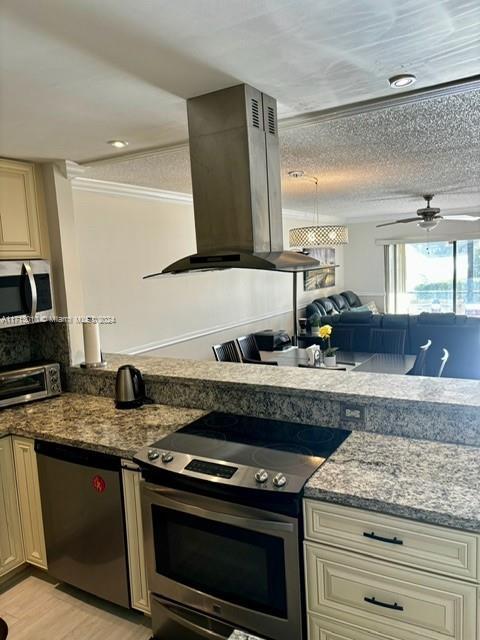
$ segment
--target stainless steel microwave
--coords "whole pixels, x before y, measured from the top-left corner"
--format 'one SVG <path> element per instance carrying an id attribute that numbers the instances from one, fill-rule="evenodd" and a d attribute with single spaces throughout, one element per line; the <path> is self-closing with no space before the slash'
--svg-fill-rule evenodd
<path id="1" fill-rule="evenodd" d="M 5 260 L 0 262 L 0 328 L 28 324 L 48 319 L 54 315 L 54 308 L 50 264 L 44 260 L 35 260 L 17 261 Z"/>
<path id="2" fill-rule="evenodd" d="M 24 403 L 61 394 L 60 367 L 58 363 L 51 362 L 34 364 L 4 367 L 0 368 L 0 408 L 16 404 Z"/>

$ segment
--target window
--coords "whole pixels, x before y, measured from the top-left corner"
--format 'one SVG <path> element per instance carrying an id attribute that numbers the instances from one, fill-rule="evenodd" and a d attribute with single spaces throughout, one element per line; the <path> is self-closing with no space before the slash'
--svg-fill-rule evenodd
<path id="1" fill-rule="evenodd" d="M 459 240 L 461 241 L 398 244 L 386 246 L 387 310 L 392 313 L 451 312 L 480 317 L 480 240 Z"/>

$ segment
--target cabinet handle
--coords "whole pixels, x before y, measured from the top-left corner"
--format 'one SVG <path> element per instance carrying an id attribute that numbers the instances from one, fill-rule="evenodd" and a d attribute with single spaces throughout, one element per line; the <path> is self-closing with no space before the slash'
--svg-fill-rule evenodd
<path id="1" fill-rule="evenodd" d="M 364 601 L 370 604 L 389 609 L 397 611 L 404 611 L 404 607 L 396 603 L 392 604 L 386 603 L 379 601 L 374 597 L 370 598 L 371 597 L 364 597 Z"/>
<path id="2" fill-rule="evenodd" d="M 384 537 L 377 535 L 372 531 L 373 532 L 363 532 L 363 536 L 373 540 L 379 541 L 391 544 L 399 545 L 403 545 L 403 540 L 398 539 L 397 537 L 389 538 Z"/>

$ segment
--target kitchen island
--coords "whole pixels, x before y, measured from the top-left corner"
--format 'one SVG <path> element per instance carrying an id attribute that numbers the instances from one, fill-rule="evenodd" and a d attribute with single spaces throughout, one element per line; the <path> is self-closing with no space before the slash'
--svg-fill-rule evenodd
<path id="1" fill-rule="evenodd" d="M 370 373 L 307 369 L 292 367 L 277 367 L 223 362 L 187 360 L 109 354 L 105 369 L 87 370 L 72 366 L 68 372 L 69 389 L 76 392 L 113 397 L 116 371 L 122 364 L 132 364 L 141 370 L 145 378 L 147 395 L 162 404 L 208 410 L 215 410 L 324 426 L 366 431 L 381 434 L 480 446 L 480 381 L 391 375 Z"/>

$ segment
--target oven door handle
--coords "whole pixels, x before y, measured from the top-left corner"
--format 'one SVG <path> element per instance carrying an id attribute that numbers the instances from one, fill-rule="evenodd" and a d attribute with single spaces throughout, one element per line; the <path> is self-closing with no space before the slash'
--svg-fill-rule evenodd
<path id="1" fill-rule="evenodd" d="M 209 508 L 208 509 L 194 504 L 195 494 L 189 494 L 189 504 L 165 495 L 165 489 L 148 483 L 145 488 L 147 491 L 155 494 L 155 501 L 168 508 L 227 524 L 255 530 L 260 530 L 268 532 L 276 531 L 290 533 L 294 531 L 294 527 L 293 523 L 285 522 L 281 522 L 277 520 L 261 519 L 254 517 L 236 515 Z"/>
<path id="2" fill-rule="evenodd" d="M 23 262 L 23 268 L 27 276 L 29 283 L 31 295 L 31 306 L 29 315 L 32 320 L 35 318 L 37 311 L 37 307 L 38 297 L 36 285 L 35 280 L 31 266 L 28 262 Z"/>

